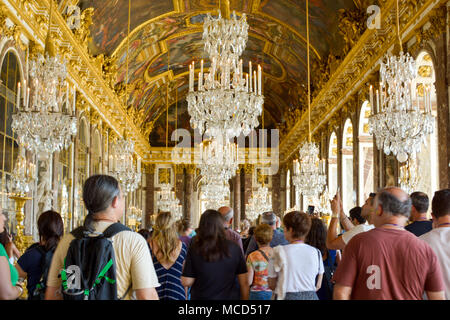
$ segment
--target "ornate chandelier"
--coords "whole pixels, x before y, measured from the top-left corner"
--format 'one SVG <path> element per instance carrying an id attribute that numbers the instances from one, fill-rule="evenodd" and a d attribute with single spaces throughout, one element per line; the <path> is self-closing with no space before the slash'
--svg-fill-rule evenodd
<path id="1" fill-rule="evenodd" d="M 326 177 L 324 173 L 324 162 L 319 159 L 319 149 L 317 145 L 311 141 L 311 109 L 310 102 L 311 98 L 310 87 L 310 64 L 309 41 L 309 1 L 307 0 L 306 3 L 306 16 L 307 38 L 307 79 L 308 95 L 307 99 L 308 103 L 308 126 L 309 140 L 302 145 L 299 152 L 301 167 L 297 160 L 294 161 L 294 166 L 293 183 L 298 191 L 299 190 L 302 195 L 309 197 L 314 197 L 321 193 L 326 182 Z"/>
<path id="2" fill-rule="evenodd" d="M 324 161 L 319 159 L 319 150 L 316 144 L 311 142 L 303 143 L 299 153 L 300 157 L 300 162 L 297 160 L 294 161 L 294 166 L 293 183 L 298 191 L 304 196 L 313 197 L 321 193 L 326 183 L 326 176 L 324 170 Z"/>
<path id="3" fill-rule="evenodd" d="M 414 88 L 417 72 L 415 60 L 407 53 L 403 53 L 402 49 L 399 27 L 399 19 L 398 0 L 397 1 L 397 32 L 401 51 L 399 56 L 393 56 L 387 55 L 380 68 L 380 93 L 377 89 L 376 95 L 377 103 L 375 108 L 373 100 L 373 90 L 370 86 L 370 96 L 373 113 L 369 119 L 369 123 L 370 127 L 369 132 L 375 136 L 378 149 L 382 149 L 387 156 L 392 152 L 397 158 L 399 162 L 404 162 L 410 158 L 415 159 L 416 153 L 420 152 L 422 142 L 426 143 L 426 136 L 434 132 L 434 118 L 431 113 L 431 102 L 429 89 L 424 91 L 424 113 L 420 111 L 419 103 L 414 103 L 412 95 Z"/>
<path id="4" fill-rule="evenodd" d="M 121 138 L 114 143 L 111 148 L 112 154 L 110 157 L 110 162 L 109 166 L 111 175 L 115 177 L 120 183 L 122 187 L 123 192 L 131 192 L 137 189 L 139 184 L 141 180 L 141 173 L 135 167 L 133 161 L 134 145 L 133 141 L 129 140 L 125 138 Z"/>
<path id="5" fill-rule="evenodd" d="M 263 186 L 259 186 L 257 191 L 252 194 L 246 207 L 245 213 L 247 218 L 251 221 L 256 220 L 261 214 L 265 212 L 272 211 L 272 197 L 267 187 Z"/>
<path id="6" fill-rule="evenodd" d="M 165 183 L 161 185 L 161 191 L 157 191 L 157 207 L 160 212 L 170 212 L 173 217 L 175 221 L 182 219 L 182 207 L 179 203 L 179 201 L 176 197 L 175 191 L 172 191 L 172 187 L 170 183 Z"/>
<path id="7" fill-rule="evenodd" d="M 245 48 L 248 37 L 248 27 L 245 14 L 238 20 L 234 11 L 232 19 L 223 19 L 219 9 L 219 17 L 215 19 L 208 14 L 204 24 L 203 39 L 205 43 L 205 50 L 209 55 L 211 62 L 209 73 L 204 73 L 202 59 L 198 76 L 198 90 L 194 91 L 195 65 L 193 61 L 189 68 L 189 92 L 187 96 L 188 110 L 191 117 L 190 122 L 192 127 L 199 130 L 201 134 L 205 133 L 214 138 L 220 137 L 226 140 L 236 137 L 241 134 L 248 135 L 252 129 L 258 126 L 258 118 L 261 114 L 264 98 L 262 94 L 262 73 L 260 65 L 257 71 L 252 71 L 251 61 L 249 65 L 249 72 L 244 76 L 242 60 L 237 60 Z"/>
<path id="8" fill-rule="evenodd" d="M 200 145 L 200 162 L 198 166 L 201 172 L 201 174 L 205 179 L 205 184 L 216 184 L 220 181 L 228 182 L 236 173 L 238 166 L 238 148 L 237 144 L 228 142 L 223 144 L 216 139 L 204 140 Z"/>
<path id="9" fill-rule="evenodd" d="M 30 192 L 33 188 L 35 177 L 35 165 L 27 161 L 25 156 L 24 149 L 20 147 L 20 153 L 17 158 L 14 167 L 10 180 L 8 180 L 8 188 L 10 192 L 19 196 L 24 197 Z"/>
<path id="10" fill-rule="evenodd" d="M 21 83 L 18 84 L 16 111 L 12 116 L 12 128 L 17 133 L 19 143 L 25 146 L 25 148 L 37 154 L 48 154 L 65 149 L 71 144 L 72 138 L 77 132 L 77 120 L 75 116 L 75 103 L 73 103 L 73 109 L 69 107 L 69 85 L 66 81 L 67 72 L 66 68 L 66 64 L 55 52 L 50 36 L 50 28 L 52 16 L 52 9 L 53 1 L 51 1 L 49 24 L 49 29 L 45 44 L 44 54 L 38 54 L 36 58 L 31 60 L 29 66 L 29 76 L 32 80 L 28 88 L 25 80 L 23 87 L 24 95 L 21 100 Z"/>
<path id="11" fill-rule="evenodd" d="M 218 180 L 213 182 L 205 184 L 202 188 L 203 192 L 203 196 L 206 198 L 207 204 L 206 202 L 207 209 L 214 209 L 216 210 L 224 204 L 226 195 L 229 194 L 229 186 L 227 182 Z"/>

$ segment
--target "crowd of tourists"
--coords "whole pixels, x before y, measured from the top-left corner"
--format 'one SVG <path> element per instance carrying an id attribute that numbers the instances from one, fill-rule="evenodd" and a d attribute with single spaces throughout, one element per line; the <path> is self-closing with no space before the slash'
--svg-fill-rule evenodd
<path id="1" fill-rule="evenodd" d="M 156 300 L 344 300 L 348 299 L 395 300 L 450 300 L 450 189 L 436 191 L 431 202 L 431 220 L 427 217 L 430 201 L 425 193 L 415 192 L 410 195 L 396 187 L 388 187 L 371 194 L 362 207 L 354 207 L 347 216 L 338 193 L 331 202 L 332 215 L 328 225 L 317 215 L 294 210 L 281 218 L 273 212 L 263 212 L 253 226 L 245 219 L 238 230 L 233 230 L 234 210 L 229 207 L 222 207 L 217 210 L 207 210 L 201 215 L 198 227 L 194 230 L 189 220 L 175 221 L 170 212 L 159 212 L 151 228 L 134 232 L 119 222 L 125 212 L 125 200 L 117 179 L 106 175 L 94 175 L 87 179 L 83 187 L 83 201 L 88 212 L 83 225 L 64 235 L 64 223 L 59 213 L 52 211 L 42 212 L 37 221 L 39 241 L 28 248 L 21 254 L 5 228 L 6 217 L 0 212 L 0 300 L 13 300 L 24 296 L 24 282 L 28 299 L 33 300 Z"/>

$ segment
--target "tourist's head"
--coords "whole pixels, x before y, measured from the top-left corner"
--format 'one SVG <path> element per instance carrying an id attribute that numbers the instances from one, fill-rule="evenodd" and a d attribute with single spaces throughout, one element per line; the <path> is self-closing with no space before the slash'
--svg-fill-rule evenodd
<path id="1" fill-rule="evenodd" d="M 378 227 L 388 222 L 393 217 L 404 218 L 404 223 L 409 218 L 411 209 L 411 200 L 409 196 L 406 192 L 401 189 L 397 187 L 388 187 L 383 189 L 376 195 L 374 203 L 375 203 L 375 211 L 373 215 L 373 222 L 376 227 Z"/>
<path id="2" fill-rule="evenodd" d="M 117 221 L 122 217 L 125 207 L 124 197 L 120 189 L 119 183 L 114 177 L 106 175 L 93 175 L 86 180 L 83 187 L 83 200 L 88 211 L 84 224 L 85 227 L 91 231 L 94 231 L 93 226 L 93 221 L 97 219 L 100 216 L 105 217 L 105 216 Z"/>
<path id="3" fill-rule="evenodd" d="M 249 230 L 250 226 L 250 222 L 246 219 L 244 219 L 243 221 L 242 219 L 241 226 L 241 232 L 245 232 Z"/>
<path id="4" fill-rule="evenodd" d="M 350 217 L 351 222 L 355 225 L 363 224 L 366 222 L 366 218 L 362 217 L 361 212 L 362 212 L 362 208 L 358 206 L 353 208 L 349 211 Z"/>
<path id="5" fill-rule="evenodd" d="M 361 217 L 367 220 L 373 212 L 374 210 L 374 201 L 376 194 L 374 193 L 370 193 L 364 204 L 361 208 Z"/>
<path id="6" fill-rule="evenodd" d="M 323 256 L 323 254 L 327 251 L 326 247 L 327 229 L 324 223 L 320 218 L 315 217 L 311 219 L 311 226 L 309 231 L 304 242 L 320 250 Z"/>
<path id="7" fill-rule="evenodd" d="M 171 253 L 177 248 L 178 244 L 178 239 L 177 226 L 170 212 L 160 212 L 156 217 L 154 226 L 153 227 L 152 240 L 157 246 L 155 253 L 157 256 L 159 261 L 172 262 L 176 260 Z"/>
<path id="8" fill-rule="evenodd" d="M 256 241 L 259 247 L 268 245 L 272 241 L 273 233 L 273 228 L 267 224 L 263 223 L 264 224 L 261 224 L 256 227 L 255 228 L 253 233 Z"/>
<path id="9" fill-rule="evenodd" d="M 137 232 L 141 235 L 142 235 L 145 240 L 149 240 L 151 236 L 152 233 L 147 229 L 141 229 Z"/>
<path id="10" fill-rule="evenodd" d="M 217 261 L 224 256 L 228 255 L 228 247 L 223 224 L 223 217 L 217 210 L 207 210 L 201 215 L 198 228 L 196 231 L 197 235 L 193 239 L 192 248 L 197 251 L 199 255 L 209 262 Z"/>
<path id="11" fill-rule="evenodd" d="M 260 223 L 263 224 L 267 224 L 273 228 L 271 229 L 276 229 L 276 216 L 274 212 L 264 212 L 261 216 Z"/>
<path id="12" fill-rule="evenodd" d="M 433 219 L 438 219 L 445 216 L 450 215 L 450 189 L 444 189 L 442 190 L 436 191 L 432 200 L 432 213 Z"/>
<path id="13" fill-rule="evenodd" d="M 427 195 L 423 192 L 413 192 L 410 196 L 412 202 L 411 213 L 411 220 L 414 221 L 420 217 L 420 215 L 424 214 L 428 211 L 429 205 L 429 199 Z"/>
<path id="14" fill-rule="evenodd" d="M 50 210 L 42 213 L 39 217 L 37 222 L 39 237 L 44 246 L 47 251 L 55 249 L 60 239 L 63 235 L 64 231 L 64 224 L 61 215 L 54 211 Z"/>
<path id="15" fill-rule="evenodd" d="M 192 229 L 191 224 L 189 219 L 184 219 L 180 221 L 179 226 L 179 233 L 182 235 L 186 234 L 190 234 L 192 231 Z"/>
<path id="16" fill-rule="evenodd" d="M 286 240 L 290 241 L 297 240 L 304 240 L 310 229 L 311 225 L 311 220 L 310 216 L 303 212 L 293 211 L 288 213 L 283 217 L 283 221 L 285 236 Z"/>
<path id="17" fill-rule="evenodd" d="M 223 225 L 228 228 L 229 227 L 232 225 L 233 217 L 234 217 L 234 213 L 233 209 L 227 206 L 224 206 L 218 209 L 219 212 L 222 216 L 223 221 Z"/>

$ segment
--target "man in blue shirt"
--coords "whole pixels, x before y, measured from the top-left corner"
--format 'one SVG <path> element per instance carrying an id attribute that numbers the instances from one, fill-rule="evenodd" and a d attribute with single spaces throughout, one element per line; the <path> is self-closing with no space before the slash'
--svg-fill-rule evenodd
<path id="1" fill-rule="evenodd" d="M 413 233 L 418 237 L 432 230 L 432 221 L 427 218 L 427 213 L 429 206 L 429 198 L 425 193 L 421 192 L 413 192 L 410 196 L 412 203 L 410 219 L 412 223 L 406 226 L 405 229 Z"/>
<path id="2" fill-rule="evenodd" d="M 270 247 L 274 247 L 280 245 L 286 245 L 290 243 L 285 239 L 283 232 L 277 230 L 276 226 L 277 218 L 274 212 L 266 212 L 262 214 L 261 218 L 261 222 L 263 225 L 263 223 L 267 224 L 272 227 L 273 231 L 274 229 L 272 240 L 270 243 Z M 253 235 L 246 250 L 246 256 L 247 256 L 254 251 L 258 250 L 258 246 L 254 237 Z"/>

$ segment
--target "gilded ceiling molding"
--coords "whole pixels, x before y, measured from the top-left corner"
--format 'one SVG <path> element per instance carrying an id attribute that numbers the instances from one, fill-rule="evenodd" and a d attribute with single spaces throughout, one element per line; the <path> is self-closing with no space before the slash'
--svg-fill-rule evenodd
<path id="1" fill-rule="evenodd" d="M 359 40 L 344 59 L 337 69 L 332 75 L 330 79 L 312 102 L 311 106 L 313 115 L 315 110 L 320 110 L 326 105 L 326 112 L 319 114 L 312 122 L 312 130 L 313 132 L 332 118 L 335 113 L 340 109 L 354 91 L 358 90 L 360 86 L 365 83 L 365 78 L 369 76 L 371 72 L 378 67 L 379 60 L 397 40 L 395 34 L 395 6 L 396 0 L 386 0 L 385 4 L 381 10 L 381 29 L 367 29 L 362 35 Z M 429 15 L 422 17 L 423 13 L 439 5 L 436 1 L 430 0 L 424 0 L 412 1 L 408 0 L 408 4 L 414 2 L 414 8 L 408 11 L 401 7 L 401 33 L 403 33 L 413 25 L 423 25 L 430 17 Z M 298 136 L 298 132 L 307 125 L 307 113 L 304 113 L 301 118 L 290 131 L 282 141 L 280 147 L 281 162 L 285 161 L 291 157 L 289 156 L 298 150 L 300 142 L 306 138 L 305 134 Z M 407 35 L 403 35 L 403 39 L 409 39 L 413 31 L 409 31 Z"/>
<path id="2" fill-rule="evenodd" d="M 143 158 L 150 147 L 147 140 L 127 116 L 122 105 L 114 93 L 108 86 L 94 60 L 87 51 L 87 40 L 89 36 L 88 26 L 90 22 L 92 12 L 88 9 L 83 11 L 81 28 L 73 33 L 56 7 L 54 10 L 51 36 L 53 37 L 59 53 L 68 58 L 68 80 L 77 86 L 80 93 L 86 96 L 87 100 L 102 116 L 111 127 L 120 132 L 126 127 L 130 128 L 130 136 L 135 140 L 137 153 Z M 23 27 L 22 32 L 26 38 L 35 41 L 36 46 L 42 46 L 48 27 L 48 14 L 49 0 L 31 0 L 13 1 L 3 0 L 8 2 L 13 11 L 7 16 L 18 26 Z M 119 123 L 118 119 L 124 119 L 123 123 Z M 115 118 L 113 113 L 118 113 Z"/>

